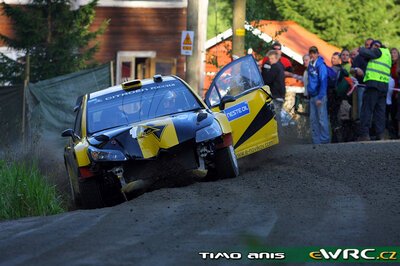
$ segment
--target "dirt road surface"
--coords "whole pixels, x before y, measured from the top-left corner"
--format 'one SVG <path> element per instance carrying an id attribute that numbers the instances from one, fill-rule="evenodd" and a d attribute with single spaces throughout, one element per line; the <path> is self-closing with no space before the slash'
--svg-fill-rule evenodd
<path id="1" fill-rule="evenodd" d="M 183 187 L 165 188 L 147 193 L 133 200 L 114 207 L 94 210 L 80 210 L 48 217 L 34 217 L 0 223 L 0 265 L 202 265 L 206 264 L 221 265 L 233 265 L 232 260 L 204 261 L 198 252 L 241 252 L 255 242 L 271 247 L 338 246 L 400 246 L 400 141 L 358 143 L 319 145 L 280 145 L 240 160 L 241 173 L 238 178 L 211 182 L 199 182 Z M 251 264 L 251 261 L 241 260 L 239 264 Z"/>

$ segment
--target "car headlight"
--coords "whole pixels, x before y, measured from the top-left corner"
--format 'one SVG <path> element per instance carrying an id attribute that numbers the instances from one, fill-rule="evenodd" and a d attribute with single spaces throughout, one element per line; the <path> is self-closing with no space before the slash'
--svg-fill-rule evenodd
<path id="1" fill-rule="evenodd" d="M 223 134 L 220 126 L 218 122 L 215 119 L 211 125 L 201 129 L 196 132 L 196 142 L 198 143 L 207 140 L 215 138 Z"/>
<path id="2" fill-rule="evenodd" d="M 101 150 L 93 147 L 89 147 L 88 149 L 90 157 L 91 157 L 93 161 L 101 162 L 104 161 L 126 161 L 127 159 L 123 153 L 121 151 L 117 150 Z"/>

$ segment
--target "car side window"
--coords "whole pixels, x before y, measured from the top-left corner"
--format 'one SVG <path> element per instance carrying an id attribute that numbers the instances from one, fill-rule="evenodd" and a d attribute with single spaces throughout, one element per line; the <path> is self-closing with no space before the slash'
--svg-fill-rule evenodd
<path id="1" fill-rule="evenodd" d="M 214 85 L 211 89 L 210 87 L 210 94 L 208 100 L 209 100 L 209 104 L 212 106 L 218 105 L 219 104 L 221 99 L 219 94 L 215 86 Z"/>
<path id="2" fill-rule="evenodd" d="M 74 129 L 75 134 L 81 137 L 82 137 L 81 134 L 81 130 L 82 114 L 82 107 L 81 105 L 77 111 L 75 122 Z"/>
<path id="3" fill-rule="evenodd" d="M 243 94 L 247 91 L 254 88 L 261 88 L 264 84 L 260 73 L 256 63 L 251 55 L 248 55 L 232 62 L 219 71 L 206 95 L 206 103 L 210 106 L 214 106 L 219 103 L 221 98 L 227 95 L 238 97 Z"/>

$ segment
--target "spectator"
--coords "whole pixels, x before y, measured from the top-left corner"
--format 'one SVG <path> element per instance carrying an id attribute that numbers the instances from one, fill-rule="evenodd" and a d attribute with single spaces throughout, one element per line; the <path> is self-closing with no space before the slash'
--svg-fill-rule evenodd
<path id="1" fill-rule="evenodd" d="M 400 138 L 400 95 L 399 97 L 400 93 L 399 91 L 395 91 L 397 92 L 397 112 L 396 117 L 395 117 L 398 122 L 398 125 L 397 130 L 398 134 L 397 138 Z M 397 80 L 398 82 L 396 88 L 398 90 L 400 86 L 400 55 L 397 61 L 397 69 L 396 71 L 398 79 Z"/>
<path id="2" fill-rule="evenodd" d="M 366 70 L 367 65 L 367 61 L 359 54 L 354 58 L 354 61 L 352 61 L 352 66 L 350 70 L 350 74 L 357 79 L 359 85 L 361 86 L 358 86 L 356 91 L 357 97 L 357 102 L 358 118 L 360 118 L 360 113 L 362 108 L 362 104 L 363 94 L 365 89 L 364 78 L 364 74 Z M 369 50 L 371 44 L 373 41 L 372 37 L 365 40 L 364 47 Z"/>
<path id="3" fill-rule="evenodd" d="M 391 138 L 394 139 L 398 137 L 398 122 L 396 118 L 398 97 L 398 92 L 394 90 L 391 96 L 390 102 L 391 104 L 386 106 L 386 119 L 388 120 L 387 127 Z M 399 50 L 396 48 L 391 48 L 390 50 L 392 63 L 391 68 L 391 77 L 393 78 L 394 82 L 394 88 L 399 88 L 399 77 L 397 72 L 398 68 L 399 54 Z"/>
<path id="4" fill-rule="evenodd" d="M 342 68 L 341 53 L 337 52 L 334 52 L 332 55 L 331 60 L 332 68 L 336 70 L 336 71 Z"/>
<path id="5" fill-rule="evenodd" d="M 398 121 L 398 125 L 397 130 L 398 128 L 398 134 L 397 138 L 400 138 L 400 101 L 398 98 L 397 105 L 397 109 L 396 120 Z"/>
<path id="6" fill-rule="evenodd" d="M 306 97 L 308 95 L 307 91 L 306 87 L 307 89 L 308 81 L 308 71 L 307 71 L 310 60 L 310 58 L 309 54 L 305 54 L 303 57 L 303 64 L 306 69 L 305 70 L 303 74 L 303 82 L 305 89 L 305 93 L 304 93 Z"/>
<path id="7" fill-rule="evenodd" d="M 366 87 L 363 97 L 363 102 L 360 117 L 360 132 L 359 141 L 370 140 L 369 129 L 371 126 L 373 117 L 375 124 L 375 130 L 377 135 L 377 139 L 384 139 L 385 121 L 386 95 L 388 91 L 388 85 L 390 77 L 391 62 L 391 58 L 389 50 L 383 46 L 381 42 L 375 39 L 371 45 L 371 49 L 361 48 L 360 51 L 360 55 L 368 62 L 365 74 L 364 80 Z"/>
<path id="8" fill-rule="evenodd" d="M 352 110 L 352 117 L 353 121 L 359 121 L 359 114 L 362 102 L 362 94 L 361 96 L 362 90 L 360 86 L 360 92 L 358 94 L 357 90 L 352 90 L 351 100 Z M 350 51 L 350 58 L 352 67 L 353 67 L 357 57 L 359 53 L 359 47 L 355 48 Z M 352 75 L 353 84 L 359 82 L 356 78 L 356 76 L 353 71 L 353 74 L 352 72 L 352 68 L 347 72 Z M 357 135 L 357 130 L 353 127 L 354 128 L 350 131 L 353 135 L 353 137 Z"/>
<path id="9" fill-rule="evenodd" d="M 341 52 L 340 54 L 341 64 L 344 69 L 346 69 L 347 72 L 350 72 L 351 65 L 350 62 L 350 53 L 348 49 L 346 48 L 344 48 Z"/>
<path id="10" fill-rule="evenodd" d="M 355 48 L 351 50 L 350 55 L 351 64 L 353 64 L 353 63 L 355 59 L 359 53 L 359 48 Z"/>
<path id="11" fill-rule="evenodd" d="M 368 49 L 369 48 L 370 48 L 372 43 L 374 40 L 375 39 L 369 38 L 368 38 L 365 40 L 364 47 Z"/>
<path id="12" fill-rule="evenodd" d="M 293 67 L 289 59 L 283 56 L 282 55 L 282 46 L 279 42 L 275 42 L 272 46 L 273 50 L 276 50 L 278 53 L 280 57 L 279 61 L 281 62 L 284 67 L 284 70 L 288 72 L 293 72 Z"/>
<path id="13" fill-rule="evenodd" d="M 303 75 L 298 75 L 293 73 L 289 73 L 289 77 L 290 76 L 295 79 L 298 80 L 302 81 L 304 86 L 304 92 L 302 93 L 296 93 L 295 98 L 295 102 L 294 109 L 296 113 L 299 113 L 299 106 L 301 105 L 304 111 L 302 112 L 308 113 L 308 95 L 307 91 L 308 77 L 308 71 L 307 71 L 310 60 L 310 58 L 309 54 L 305 54 L 302 59 L 303 59 L 303 64 L 305 68 Z"/>
<path id="14" fill-rule="evenodd" d="M 386 98 L 386 122 L 387 120 L 386 126 L 389 132 L 391 138 L 396 138 L 397 136 L 398 135 L 393 135 L 393 131 L 395 129 L 390 127 L 393 125 L 389 122 L 393 122 L 394 121 L 389 119 L 390 115 L 390 110 L 392 109 L 393 105 L 392 98 L 394 91 L 395 83 L 395 79 L 394 81 L 393 77 L 390 77 L 389 85 L 388 86 L 388 90 Z M 395 123 L 393 123 L 395 128 L 397 127 L 397 119 L 396 121 L 396 125 Z"/>
<path id="15" fill-rule="evenodd" d="M 308 93 L 310 97 L 310 122 L 311 128 L 312 140 L 314 144 L 320 144 L 329 143 L 330 139 L 329 132 L 329 125 L 327 109 L 327 68 L 322 57 L 319 54 L 317 47 L 313 46 L 309 48 L 310 62 L 308 69 L 308 83 L 307 87 Z"/>
<path id="16" fill-rule="evenodd" d="M 302 59 L 303 59 L 303 64 L 305 68 L 303 75 L 299 75 L 292 73 L 289 74 L 289 76 L 297 80 L 298 80 L 302 81 L 305 89 L 304 94 L 304 96 L 308 96 L 307 90 L 308 78 L 308 73 L 307 71 L 310 60 L 310 58 L 309 54 L 305 54 Z"/>
<path id="17" fill-rule="evenodd" d="M 334 143 L 339 141 L 337 131 L 338 133 L 339 127 L 339 122 L 337 117 L 339 110 L 341 100 L 336 94 L 335 87 L 330 87 L 328 82 L 327 94 L 328 96 L 328 111 L 331 128 L 332 133 L 332 137 L 331 141 Z M 335 52 L 334 54 L 333 52 L 331 59 L 332 69 L 337 73 L 339 73 L 343 67 L 342 68 L 341 59 L 341 53 L 337 52 Z"/>
<path id="18" fill-rule="evenodd" d="M 276 115 L 277 113 L 277 120 L 279 128 L 280 128 L 282 124 L 281 118 L 281 114 L 285 97 L 286 91 L 284 80 L 285 78 L 284 69 L 281 63 L 279 63 L 280 58 L 280 54 L 275 50 L 270 50 L 267 54 L 271 67 L 268 72 L 263 72 L 264 83 L 270 87 L 273 99 Z"/>
<path id="19" fill-rule="evenodd" d="M 283 66 L 285 71 L 286 71 L 285 75 L 288 76 L 290 75 L 287 72 L 293 73 L 293 67 L 290 61 L 290 60 L 283 56 L 282 55 L 282 50 L 281 52 L 282 46 L 279 42 L 275 42 L 272 46 L 272 49 L 277 51 L 280 57 L 279 61 L 282 65 Z M 264 65 L 266 64 L 270 65 L 268 56 L 265 56 L 261 64 L 261 69 L 265 68 L 264 67 L 268 68 L 269 67 Z"/>

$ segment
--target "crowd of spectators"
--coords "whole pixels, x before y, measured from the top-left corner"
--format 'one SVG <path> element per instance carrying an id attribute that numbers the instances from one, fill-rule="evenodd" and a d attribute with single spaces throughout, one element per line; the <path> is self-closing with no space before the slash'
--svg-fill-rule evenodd
<path id="1" fill-rule="evenodd" d="M 330 59 L 332 66 L 328 66 L 318 51 L 318 47 L 313 46 L 309 48 L 309 53 L 303 56 L 303 63 L 305 70 L 303 75 L 297 75 L 293 73 L 293 68 L 289 60 L 281 55 L 281 44 L 275 42 L 261 64 L 261 71 L 265 84 L 269 85 L 279 111 L 284 100 L 285 90 L 284 79 L 289 76 L 303 81 L 305 89 L 304 94 L 309 100 L 309 113 L 311 133 L 313 143 L 318 144 L 347 141 L 360 141 L 390 139 L 400 139 L 400 115 L 399 82 L 400 64 L 399 50 L 395 48 L 388 49 L 378 40 L 367 38 L 363 47 L 358 47 L 350 50 L 345 48 L 340 52 L 333 53 Z"/>

